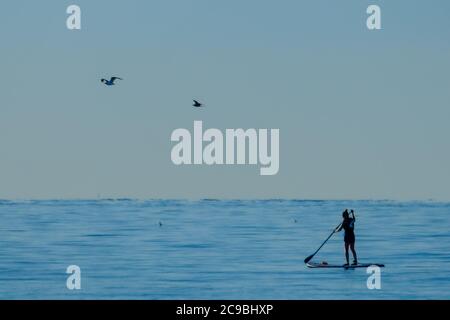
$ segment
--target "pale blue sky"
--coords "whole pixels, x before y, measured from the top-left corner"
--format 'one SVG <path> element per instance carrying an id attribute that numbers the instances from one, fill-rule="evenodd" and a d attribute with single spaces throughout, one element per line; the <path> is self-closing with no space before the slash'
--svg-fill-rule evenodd
<path id="1" fill-rule="evenodd" d="M 84 198 L 111 197 L 154 198 L 277 198 L 353 199 L 369 198 L 450 200 L 450 2 L 445 0 L 421 1 L 247 0 L 213 1 L 209 0 L 107 1 L 37 1 L 10 0 L 1 2 L 0 19 L 1 76 L 0 81 L 0 198 Z M 280 170 L 277 176 L 260 176 L 257 166 L 174 166 L 170 159 L 170 133 L 177 128 L 192 128 L 193 120 L 203 120 L 205 128 L 280 128 Z M 365 28 L 366 9 L 369 4 L 381 5 L 383 30 L 372 32 Z M 66 30 L 66 7 L 77 3 L 82 9 L 82 31 Z M 98 80 L 111 75 L 121 76 L 126 80 L 113 88 L 104 87 Z M 192 98 L 198 98 L 209 106 L 197 111 L 190 107 Z"/>

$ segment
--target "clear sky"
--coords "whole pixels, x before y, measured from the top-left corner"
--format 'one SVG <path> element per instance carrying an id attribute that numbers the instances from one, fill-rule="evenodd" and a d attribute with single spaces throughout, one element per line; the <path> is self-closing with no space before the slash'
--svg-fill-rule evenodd
<path id="1" fill-rule="evenodd" d="M 421 1 L 249 0 L 159 0 L 111 1 L 101 0 L 43 1 L 5 0 L 0 3 L 0 199 L 129 197 L 134 198 L 206 198 L 427 199 L 450 200 L 450 2 L 446 0 Z M 172 131 L 177 128 L 192 128 L 194 120 L 203 120 L 204 128 L 280 128 L 280 172 L 274 176 L 260 176 L 258 166 L 174 166 L 170 159 Z M 82 31 L 69 31 L 66 27 L 66 7 L 75 3 L 82 8 Z M 382 10 L 382 31 L 370 31 L 365 27 L 368 4 L 379 4 Z M 113 75 L 125 78 L 119 85 L 108 89 L 99 79 Z M 200 110 L 191 107 L 193 97 L 205 102 L 208 108 Z"/>

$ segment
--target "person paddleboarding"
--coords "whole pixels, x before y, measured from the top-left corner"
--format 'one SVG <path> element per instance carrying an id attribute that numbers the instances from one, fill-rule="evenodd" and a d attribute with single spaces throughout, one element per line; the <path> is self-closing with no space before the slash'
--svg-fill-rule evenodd
<path id="1" fill-rule="evenodd" d="M 355 249 L 355 240 L 354 225 L 356 220 L 353 209 L 350 212 L 352 216 L 351 218 L 347 209 L 342 213 L 343 220 L 342 224 L 337 228 L 336 227 L 335 232 L 339 232 L 344 230 L 344 237 L 345 251 L 346 265 L 349 266 L 349 247 L 352 252 L 353 256 L 353 261 L 352 265 L 358 265 L 357 259 L 357 255 Z"/>

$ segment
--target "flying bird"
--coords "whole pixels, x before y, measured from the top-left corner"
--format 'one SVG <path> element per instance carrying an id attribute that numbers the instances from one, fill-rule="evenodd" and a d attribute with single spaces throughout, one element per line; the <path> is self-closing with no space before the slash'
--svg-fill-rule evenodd
<path id="1" fill-rule="evenodd" d="M 194 107 L 203 107 L 203 104 L 197 101 L 198 100 L 193 100 L 194 103 L 193 104 Z"/>
<path id="2" fill-rule="evenodd" d="M 114 82 L 117 80 L 123 80 L 122 78 L 116 77 L 111 77 L 111 79 L 110 80 L 102 79 L 101 78 L 101 82 L 108 86 L 112 86 L 116 84 Z"/>

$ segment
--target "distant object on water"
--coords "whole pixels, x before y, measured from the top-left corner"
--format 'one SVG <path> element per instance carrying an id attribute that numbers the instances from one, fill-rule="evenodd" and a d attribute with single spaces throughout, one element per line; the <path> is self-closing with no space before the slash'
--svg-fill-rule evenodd
<path id="1" fill-rule="evenodd" d="M 116 84 L 114 82 L 117 80 L 123 80 L 122 78 L 118 77 L 111 77 L 111 79 L 110 80 L 102 79 L 101 78 L 101 82 L 108 86 L 112 86 Z"/>

